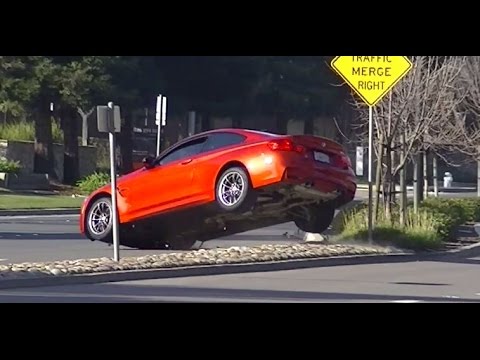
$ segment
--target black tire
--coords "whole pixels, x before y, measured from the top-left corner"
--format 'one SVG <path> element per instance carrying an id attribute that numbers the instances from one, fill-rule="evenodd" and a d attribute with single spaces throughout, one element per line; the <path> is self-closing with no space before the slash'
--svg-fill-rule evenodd
<path id="1" fill-rule="evenodd" d="M 110 197 L 101 197 L 93 202 L 89 208 L 85 217 L 85 224 L 84 224 L 87 237 L 92 240 L 99 241 L 107 242 L 111 243 L 113 240 L 112 227 L 113 229 L 112 208 L 112 203 Z M 100 210 L 99 208 L 100 204 L 105 204 L 103 205 L 109 208 L 110 214 L 108 224 L 105 229 L 101 232 L 94 228 L 92 220 L 93 214 Z"/>
<path id="2" fill-rule="evenodd" d="M 327 230 L 333 221 L 335 213 L 335 209 L 331 206 L 325 205 L 327 206 L 312 206 L 305 208 L 305 216 L 297 217 L 294 221 L 296 226 L 301 230 L 305 232 L 314 233 L 322 233 Z"/>
<path id="3" fill-rule="evenodd" d="M 193 239 L 178 238 L 171 241 L 167 242 L 167 250 L 191 250 L 193 246 L 196 242 L 196 241 L 197 240 Z"/>
<path id="4" fill-rule="evenodd" d="M 221 175 L 218 178 L 215 188 L 215 194 L 216 202 L 219 208 L 224 211 L 231 212 L 244 209 L 248 203 L 251 196 L 251 189 L 249 177 L 247 173 L 243 168 L 239 167 L 232 167 L 223 171 Z M 232 206 L 225 203 L 229 201 L 221 195 L 225 179 L 229 176 L 235 177 L 238 181 L 241 177 L 242 189 L 236 190 L 237 191 L 241 191 L 236 199 L 228 198 L 233 202 Z"/>

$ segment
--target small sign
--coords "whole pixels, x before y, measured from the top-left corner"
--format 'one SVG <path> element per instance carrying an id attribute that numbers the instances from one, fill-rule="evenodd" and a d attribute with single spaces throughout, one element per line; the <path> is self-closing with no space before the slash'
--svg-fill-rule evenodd
<path id="1" fill-rule="evenodd" d="M 167 121 L 166 117 L 167 111 L 167 98 L 165 97 L 163 97 L 162 108 L 162 119 L 161 117 L 162 122 L 162 126 L 166 126 L 166 121 Z"/>
<path id="2" fill-rule="evenodd" d="M 121 115 L 119 106 L 114 105 L 113 120 L 111 116 L 111 112 L 108 106 L 97 106 L 97 124 L 99 132 L 108 132 L 108 133 L 112 132 L 119 133 L 121 130 Z"/>
<path id="3" fill-rule="evenodd" d="M 156 125 L 160 125 L 159 124 L 161 120 L 161 115 L 162 99 L 162 95 L 160 95 L 157 97 L 156 108 L 156 115 L 155 119 L 156 121 Z"/>

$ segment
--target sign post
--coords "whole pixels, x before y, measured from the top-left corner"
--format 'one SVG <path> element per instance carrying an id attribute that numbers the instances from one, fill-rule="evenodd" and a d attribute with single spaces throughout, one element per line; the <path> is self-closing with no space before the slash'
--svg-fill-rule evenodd
<path id="1" fill-rule="evenodd" d="M 108 132 L 109 134 L 110 155 L 111 197 L 112 206 L 111 211 L 112 230 L 114 253 L 114 261 L 120 261 L 119 246 L 119 229 L 117 204 L 116 159 L 116 154 L 115 133 L 120 132 L 121 126 L 120 108 L 111 102 L 109 102 L 107 106 L 97 106 L 97 123 L 99 132 Z"/>
<path id="2" fill-rule="evenodd" d="M 162 128 L 167 125 L 166 124 L 167 97 L 163 96 L 161 94 L 157 97 L 156 112 L 157 137 L 157 157 L 158 157 L 161 151 L 162 133 Z"/>
<path id="3" fill-rule="evenodd" d="M 374 107 L 411 69 L 413 65 L 407 57 L 403 56 L 337 56 L 331 61 L 331 66 L 334 70 L 355 92 L 369 108 L 368 171 L 368 239 L 371 244 L 373 238 L 373 183 L 372 178 L 373 156 L 373 111 Z"/>

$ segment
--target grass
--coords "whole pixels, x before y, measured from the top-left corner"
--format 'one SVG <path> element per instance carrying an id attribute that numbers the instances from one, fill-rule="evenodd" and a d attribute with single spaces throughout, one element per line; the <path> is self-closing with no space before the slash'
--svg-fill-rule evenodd
<path id="1" fill-rule="evenodd" d="M 35 137 L 35 129 L 34 122 L 23 120 L 19 121 L 5 124 L 6 123 L 0 123 L 0 139 L 6 140 L 17 141 L 34 141 Z M 63 132 L 59 125 L 56 121 L 52 121 L 52 134 L 54 143 L 63 143 Z"/>
<path id="2" fill-rule="evenodd" d="M 413 212 L 413 208 L 408 208 L 407 213 L 406 226 L 401 226 L 399 219 L 398 210 L 394 210 L 392 221 L 387 220 L 385 215 L 381 210 L 373 232 L 374 241 L 379 244 L 397 246 L 401 248 L 416 250 L 439 249 L 446 238 L 446 233 L 443 228 L 444 224 L 444 216 L 436 214 L 426 209 L 422 209 L 417 217 Z M 340 241 L 350 240 L 367 241 L 368 237 L 367 209 L 363 206 L 350 212 L 344 216 L 342 225 L 339 236 Z"/>
<path id="3" fill-rule="evenodd" d="M 74 198 L 70 196 L 54 195 L 39 195 L 15 194 L 5 193 L 7 194 L 0 193 L 0 210 L 42 209 L 55 208 L 62 208 L 67 209 L 76 208 L 80 208 L 84 198 L 76 197 Z"/>

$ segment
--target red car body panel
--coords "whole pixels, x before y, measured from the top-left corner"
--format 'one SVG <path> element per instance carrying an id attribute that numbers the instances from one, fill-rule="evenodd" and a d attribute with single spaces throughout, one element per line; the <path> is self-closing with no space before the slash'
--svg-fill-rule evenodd
<path id="1" fill-rule="evenodd" d="M 117 179 L 119 223 L 130 223 L 168 212 L 214 202 L 216 179 L 227 164 L 235 164 L 245 167 L 250 177 L 252 188 L 258 189 L 276 185 L 292 185 L 310 183 L 311 187 L 321 193 L 339 193 L 341 205 L 353 200 L 356 190 L 355 175 L 341 145 L 328 139 L 311 136 L 295 136 L 277 135 L 255 131 L 238 129 L 220 129 L 198 134 L 172 146 L 162 154 L 167 154 L 190 141 L 220 133 L 238 134 L 244 137 L 244 142 L 211 151 L 207 151 L 160 166 L 149 169 L 142 168 Z M 93 192 L 85 201 L 81 209 L 80 230 L 84 233 L 85 217 L 90 203 L 100 195 L 110 195 L 110 184 Z M 328 155 L 331 163 L 323 163 L 315 160 L 313 153 L 314 149 Z M 275 146 L 295 146 L 285 151 Z"/>

